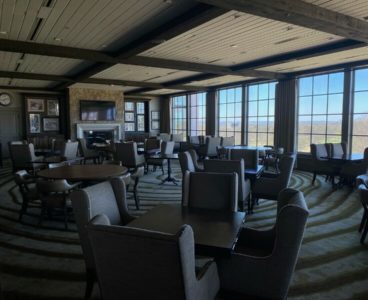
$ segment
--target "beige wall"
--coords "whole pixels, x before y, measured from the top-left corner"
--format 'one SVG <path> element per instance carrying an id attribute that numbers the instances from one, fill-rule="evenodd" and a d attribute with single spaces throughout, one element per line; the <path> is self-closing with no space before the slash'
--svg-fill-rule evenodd
<path id="1" fill-rule="evenodd" d="M 73 141 L 76 137 L 76 123 L 121 123 L 122 129 L 123 127 L 124 99 L 123 91 L 114 90 L 96 89 L 78 88 L 69 88 L 69 97 L 70 129 L 70 136 Z M 116 105 L 116 121 L 80 121 L 80 100 L 88 100 L 115 101 Z"/>

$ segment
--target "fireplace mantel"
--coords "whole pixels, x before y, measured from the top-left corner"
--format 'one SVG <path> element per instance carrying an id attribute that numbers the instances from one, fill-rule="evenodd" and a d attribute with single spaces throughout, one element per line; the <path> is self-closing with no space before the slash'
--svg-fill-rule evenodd
<path id="1" fill-rule="evenodd" d="M 121 124 L 119 123 L 77 123 L 76 126 L 76 134 L 77 138 L 82 138 L 84 137 L 83 132 L 86 131 L 104 131 L 113 130 L 114 132 L 114 140 L 119 140 L 122 138 L 121 131 Z"/>

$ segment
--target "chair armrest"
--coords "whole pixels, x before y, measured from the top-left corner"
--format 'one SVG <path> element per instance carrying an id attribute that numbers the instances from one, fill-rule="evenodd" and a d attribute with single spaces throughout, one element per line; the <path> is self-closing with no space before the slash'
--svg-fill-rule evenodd
<path id="1" fill-rule="evenodd" d="M 215 263 L 214 258 L 210 257 L 205 257 L 207 258 L 202 258 L 199 260 L 205 260 L 205 263 L 200 266 L 196 267 L 196 276 L 197 280 L 200 280 L 206 273 L 209 268 L 210 268 L 211 264 Z M 198 259 L 195 260 L 198 261 Z"/>

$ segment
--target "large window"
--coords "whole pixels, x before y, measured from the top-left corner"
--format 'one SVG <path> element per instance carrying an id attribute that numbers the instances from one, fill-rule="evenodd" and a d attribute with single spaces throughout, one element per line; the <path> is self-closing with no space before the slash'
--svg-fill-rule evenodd
<path id="1" fill-rule="evenodd" d="M 247 137 L 248 145 L 254 146 L 273 145 L 274 141 L 275 106 L 275 90 L 276 82 L 267 83 L 248 85 L 248 124 Z"/>
<path id="2" fill-rule="evenodd" d="M 343 72 L 332 73 L 301 78 L 299 80 L 298 115 L 298 152 L 310 152 L 310 143 L 332 143 L 341 142 L 342 124 L 343 97 L 344 81 L 344 76 Z"/>
<path id="3" fill-rule="evenodd" d="M 188 95 L 189 107 L 190 107 L 189 114 L 189 118 L 190 122 L 189 127 L 189 136 L 207 135 L 206 134 L 206 93 L 194 93 L 196 94 L 192 94 Z"/>
<path id="4" fill-rule="evenodd" d="M 171 98 L 172 104 L 172 133 L 177 134 L 182 134 L 184 138 L 186 136 L 187 126 L 187 106 L 186 95 L 182 95 L 180 96 L 176 96 Z"/>
<path id="5" fill-rule="evenodd" d="M 368 146 L 368 88 L 368 69 L 362 69 L 354 71 L 354 84 L 353 103 L 352 118 L 353 122 L 352 131 L 352 152 L 359 153 L 363 153 L 364 149 Z"/>
<path id="6" fill-rule="evenodd" d="M 242 87 L 236 87 L 234 88 L 220 89 L 218 92 L 219 107 L 218 116 L 218 120 L 219 136 L 223 136 L 226 137 L 231 136 L 235 136 L 235 144 L 241 144 L 242 140 L 241 138 L 242 134 Z"/>

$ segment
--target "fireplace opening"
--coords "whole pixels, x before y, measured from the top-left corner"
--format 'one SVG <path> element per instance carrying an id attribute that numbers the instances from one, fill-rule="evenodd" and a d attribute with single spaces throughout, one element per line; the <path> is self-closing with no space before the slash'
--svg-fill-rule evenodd
<path id="1" fill-rule="evenodd" d="M 112 130 L 106 130 L 102 131 L 98 130 L 85 130 L 87 131 L 83 131 L 83 135 L 86 140 L 87 146 L 87 147 L 91 147 L 94 143 L 99 143 L 108 144 L 109 142 L 114 140 L 114 131 Z"/>

